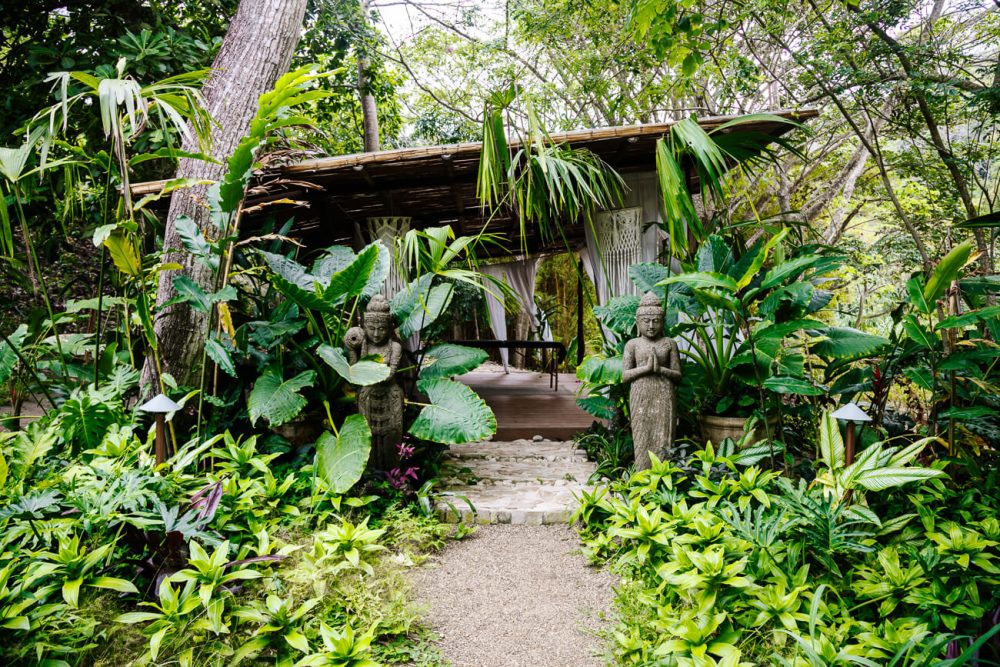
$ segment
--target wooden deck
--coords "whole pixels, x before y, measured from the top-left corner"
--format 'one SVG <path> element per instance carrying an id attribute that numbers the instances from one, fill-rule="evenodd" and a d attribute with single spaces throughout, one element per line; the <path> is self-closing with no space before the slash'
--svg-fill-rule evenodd
<path id="1" fill-rule="evenodd" d="M 497 416 L 498 428 L 494 440 L 503 441 L 529 438 L 538 435 L 550 440 L 568 440 L 591 425 L 595 419 L 576 405 L 575 399 L 580 384 L 573 374 L 560 374 L 558 392 L 549 387 L 549 374 L 529 372 L 473 372 L 456 378 L 475 390 L 487 403 Z"/>

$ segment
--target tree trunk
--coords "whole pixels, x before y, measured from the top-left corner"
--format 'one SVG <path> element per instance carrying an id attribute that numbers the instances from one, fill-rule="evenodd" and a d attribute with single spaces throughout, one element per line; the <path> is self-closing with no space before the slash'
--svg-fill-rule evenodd
<path id="1" fill-rule="evenodd" d="M 278 78 L 287 71 L 299 40 L 306 7 L 306 0 L 241 0 L 212 68 L 212 72 L 204 88 L 207 110 L 217 124 L 213 126 L 210 154 L 222 164 L 186 159 L 180 161 L 177 177 L 219 180 L 225 173 L 224 163 L 244 136 L 257 109 L 259 95 L 271 89 Z M 164 234 L 164 262 L 175 262 L 183 266 L 181 270 L 160 273 L 155 331 L 164 373 L 169 373 L 180 385 L 196 385 L 210 317 L 181 303 L 160 309 L 162 304 L 176 295 L 172 280 L 178 275 L 187 275 L 207 291 L 212 291 L 215 275 L 183 249 L 174 223 L 179 216 L 190 216 L 211 238 L 219 235 L 212 231 L 206 202 L 206 187 L 179 190 L 173 193 Z M 144 393 L 156 393 L 159 384 L 154 359 L 147 359 L 143 373 L 142 385 Z M 185 142 L 182 148 L 193 151 L 196 147 Z"/>
<path id="2" fill-rule="evenodd" d="M 380 150 L 379 124 L 377 114 L 376 100 L 370 89 L 368 71 L 370 64 L 370 59 L 364 52 L 364 46 L 358 51 L 358 86 L 362 111 L 364 148 L 364 152 L 374 152 Z M 369 0 L 361 0 L 360 5 L 364 20 L 367 26 Z"/>

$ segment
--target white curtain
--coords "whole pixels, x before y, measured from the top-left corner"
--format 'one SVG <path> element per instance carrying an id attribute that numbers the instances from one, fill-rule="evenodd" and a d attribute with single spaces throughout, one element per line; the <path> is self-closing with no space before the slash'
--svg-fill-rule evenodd
<path id="1" fill-rule="evenodd" d="M 538 331 L 540 327 L 534 300 L 535 284 L 540 258 L 524 258 L 502 263 L 486 265 L 479 268 L 481 273 L 488 275 L 506 284 L 518 299 L 520 307 L 529 315 L 532 331 Z M 506 311 L 503 296 L 496 287 L 487 283 L 487 288 L 491 291 L 486 294 L 487 307 L 490 318 L 490 324 L 496 338 L 500 340 L 507 340 Z M 509 351 L 501 348 L 500 355 L 505 371 L 509 372 Z M 551 340 L 551 331 L 545 339 L 543 331 L 543 340 Z"/>
<path id="2" fill-rule="evenodd" d="M 490 321 L 490 325 L 496 339 L 501 340 L 507 340 L 507 333 L 505 307 L 502 294 L 497 286 L 490 281 L 483 281 L 486 288 L 486 303 Z M 493 264 L 479 267 L 479 272 L 505 283 L 505 270 L 503 264 Z M 509 373 L 509 351 L 501 347 L 499 351 L 502 364 L 506 373 Z"/>

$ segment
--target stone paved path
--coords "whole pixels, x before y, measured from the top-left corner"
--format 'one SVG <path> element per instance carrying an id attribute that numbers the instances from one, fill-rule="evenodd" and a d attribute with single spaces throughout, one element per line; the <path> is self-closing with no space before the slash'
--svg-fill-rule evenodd
<path id="1" fill-rule="evenodd" d="M 450 447 L 447 461 L 457 472 L 451 479 L 444 479 L 444 493 L 468 498 L 476 509 L 476 521 L 483 524 L 502 523 L 537 525 L 546 524 L 565 524 L 576 507 L 574 495 L 584 488 L 595 467 L 571 441 L 546 441 L 517 440 L 509 442 L 485 442 Z M 464 521 L 472 521 L 472 510 L 459 498 L 452 498 L 450 502 L 439 502 L 439 508 L 447 520 L 457 520 L 456 511 Z"/>
<path id="2" fill-rule="evenodd" d="M 606 572 L 589 567 L 578 551 L 580 541 L 569 526 L 484 525 L 471 536 L 453 544 L 410 574 L 420 604 L 426 607 L 425 619 L 440 636 L 438 644 L 446 658 L 457 667 L 599 667 L 605 664 L 601 641 L 593 633 L 602 623 L 601 614 L 611 609 L 613 577 Z"/>

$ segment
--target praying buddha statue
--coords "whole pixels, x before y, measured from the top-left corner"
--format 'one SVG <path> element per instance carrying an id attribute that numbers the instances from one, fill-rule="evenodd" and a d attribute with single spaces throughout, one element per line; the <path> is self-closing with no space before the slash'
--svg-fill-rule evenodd
<path id="1" fill-rule="evenodd" d="M 648 292 L 642 297 L 637 312 L 638 337 L 628 341 L 624 348 L 622 382 L 630 384 L 630 419 L 633 438 L 636 470 L 648 469 L 651 464 L 649 453 L 661 454 L 672 451 L 676 417 L 676 384 L 681 380 L 681 369 L 678 346 L 674 340 L 663 335 L 665 313 L 660 300 L 654 293 Z"/>
<path id="2" fill-rule="evenodd" d="M 364 416 L 372 433 L 372 448 L 369 462 L 371 467 L 377 470 L 389 470 L 397 464 L 397 447 L 402 442 L 403 428 L 403 391 L 394 378 L 402 355 L 402 346 L 392 338 L 392 320 L 388 302 L 384 296 L 376 294 L 369 302 L 362 319 L 362 326 L 349 329 L 344 338 L 349 360 L 353 364 L 362 358 L 373 357 L 390 367 L 390 376 L 385 380 L 373 385 L 357 387 L 357 399 L 359 412 Z"/>

